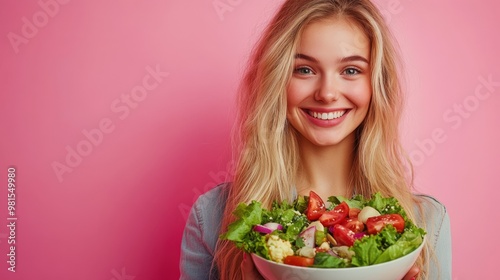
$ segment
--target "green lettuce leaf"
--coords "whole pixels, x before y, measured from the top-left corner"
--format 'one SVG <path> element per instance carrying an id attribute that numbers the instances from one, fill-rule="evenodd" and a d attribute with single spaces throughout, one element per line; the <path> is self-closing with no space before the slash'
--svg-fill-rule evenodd
<path id="1" fill-rule="evenodd" d="M 307 219 L 307 217 L 303 215 L 299 215 L 295 213 L 295 215 L 289 223 L 283 223 L 282 226 L 284 227 L 283 232 L 285 232 L 284 236 L 282 236 L 282 239 L 290 241 L 295 240 L 296 238 L 299 234 L 309 222 Z"/>
<path id="2" fill-rule="evenodd" d="M 327 253 L 323 252 L 319 252 L 315 255 L 314 259 L 314 263 L 313 267 L 324 268 L 339 268 L 346 267 L 346 262 L 341 258 L 335 257 Z"/>
<path id="3" fill-rule="evenodd" d="M 242 242 L 236 242 L 236 246 L 246 252 L 250 253 L 254 253 L 262 257 L 267 259 L 271 259 L 269 254 L 269 250 L 266 244 L 266 236 L 259 233 L 255 231 L 251 230 L 244 238 Z"/>
<path id="4" fill-rule="evenodd" d="M 386 225 L 378 234 L 380 238 L 380 241 L 381 249 L 384 250 L 391 246 L 395 244 L 400 237 L 401 236 L 394 227 L 393 225 Z"/>
<path id="5" fill-rule="evenodd" d="M 404 232 L 401 236 L 394 244 L 390 246 L 375 260 L 374 264 L 382 263 L 393 260 L 408 254 L 415 250 L 415 249 L 419 247 L 423 240 L 422 236 L 424 233 L 422 229 L 414 228 L 413 230 L 409 230 Z"/>
<path id="6" fill-rule="evenodd" d="M 404 210 L 399 203 L 396 198 L 392 197 L 384 197 L 379 193 L 375 193 L 372 197 L 367 203 L 367 205 L 372 207 L 374 208 L 382 214 L 400 214 L 405 220 L 406 221 L 408 220 L 406 212 Z"/>
<path id="7" fill-rule="evenodd" d="M 298 196 L 294 203 L 294 208 L 301 213 L 304 213 L 306 210 L 308 206 L 308 196 Z"/>
<path id="8" fill-rule="evenodd" d="M 364 198 L 360 195 L 358 195 L 351 199 L 341 196 L 332 196 L 328 198 L 328 201 L 332 203 L 332 208 L 339 204 L 343 202 L 346 202 L 350 208 L 356 208 L 361 209 L 365 206 L 365 202 Z"/>
<path id="9" fill-rule="evenodd" d="M 256 201 L 252 201 L 249 205 L 242 203 L 239 204 L 233 214 L 237 216 L 239 219 L 229 225 L 226 233 L 221 235 L 220 238 L 229 240 L 237 242 L 243 242 L 245 236 L 251 232 L 254 225 L 260 224 L 262 220 L 262 212 L 261 203 Z"/>
<path id="10" fill-rule="evenodd" d="M 351 262 L 352 266 L 365 266 L 373 264 L 382 253 L 380 246 L 381 243 L 379 235 L 369 235 L 371 236 L 366 236 L 359 240 L 356 240 L 354 244 L 351 249 L 356 254 L 352 257 Z"/>

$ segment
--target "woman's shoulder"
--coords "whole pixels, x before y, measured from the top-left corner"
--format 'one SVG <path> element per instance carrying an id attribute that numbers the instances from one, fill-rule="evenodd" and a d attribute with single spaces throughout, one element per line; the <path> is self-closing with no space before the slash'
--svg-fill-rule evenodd
<path id="1" fill-rule="evenodd" d="M 440 279 L 451 279 L 452 263 L 452 244 L 450 220 L 447 210 L 444 204 L 434 197 L 429 195 L 420 194 L 416 196 L 418 203 L 418 211 L 416 211 L 417 217 L 425 226 L 429 242 L 433 249 L 432 251 L 435 256 L 435 260 L 439 262 L 438 266 L 435 262 L 430 262 L 430 269 L 429 274 L 434 279 L 439 277 L 436 276 L 440 275 Z"/>
<path id="2" fill-rule="evenodd" d="M 227 197 L 228 190 L 230 183 L 221 183 L 208 191 L 200 195 L 194 204 L 194 207 L 205 209 L 206 208 L 217 207 L 221 205 L 225 205 Z"/>
<path id="3" fill-rule="evenodd" d="M 449 217 L 445 205 L 436 198 L 432 196 L 423 194 L 417 194 L 416 198 L 418 202 L 416 212 L 417 224 L 424 225 L 426 230 L 428 234 L 431 238 L 431 243 L 435 246 L 437 245 L 440 237 L 445 239 L 449 238 Z"/>
<path id="4" fill-rule="evenodd" d="M 193 205 L 193 209 L 202 223 L 206 220 L 210 220 L 210 223 L 214 223 L 219 224 L 221 218 L 226 204 L 227 195 L 228 193 L 229 183 L 221 183 L 198 197 L 198 198 Z"/>
<path id="5" fill-rule="evenodd" d="M 208 250 L 210 254 L 214 253 L 215 248 L 220 228 L 223 213 L 226 203 L 227 193 L 229 185 L 228 183 L 221 183 L 198 197 L 192 207 L 191 214 L 187 222 L 187 227 L 195 229 L 201 240 Z"/>
<path id="6" fill-rule="evenodd" d="M 436 198 L 430 195 L 424 194 L 415 194 L 415 196 L 419 205 L 425 212 L 425 213 L 432 214 L 433 216 L 437 215 L 439 216 L 443 216 L 447 214 L 447 210 L 445 205 Z"/>
<path id="7" fill-rule="evenodd" d="M 199 196 L 193 205 L 186 223 L 181 244 L 181 258 L 180 262 L 181 272 L 181 279 L 208 279 L 208 275 L 211 273 L 212 265 L 212 260 L 215 253 L 215 249 L 219 234 L 222 216 L 226 203 L 227 192 L 229 184 L 221 184 L 214 187 L 205 193 Z"/>

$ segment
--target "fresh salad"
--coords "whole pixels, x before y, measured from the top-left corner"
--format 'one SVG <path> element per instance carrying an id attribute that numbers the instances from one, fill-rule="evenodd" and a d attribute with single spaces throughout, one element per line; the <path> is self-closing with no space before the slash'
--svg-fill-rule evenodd
<path id="1" fill-rule="evenodd" d="M 271 210 L 263 209 L 260 202 L 253 201 L 249 204 L 240 203 L 234 212 L 238 219 L 229 225 L 227 231 L 219 237 L 232 241 L 240 248 L 246 252 L 256 254 L 266 259 L 291 265 L 312 267 L 331 268 L 358 267 L 381 263 L 396 259 L 410 253 L 420 246 L 426 233 L 423 229 L 416 226 L 407 216 L 404 210 L 395 198 L 384 197 L 379 193 L 374 194 L 369 200 L 359 194 L 351 199 L 340 196 L 330 196 L 326 204 L 316 193 L 311 191 L 309 196 L 300 196 L 291 204 L 287 202 L 273 202 Z"/>

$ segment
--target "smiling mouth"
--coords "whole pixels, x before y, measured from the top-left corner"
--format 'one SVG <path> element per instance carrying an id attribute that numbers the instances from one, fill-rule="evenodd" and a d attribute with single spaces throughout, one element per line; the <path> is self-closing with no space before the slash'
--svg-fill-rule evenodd
<path id="1" fill-rule="evenodd" d="M 339 118 L 343 116 L 347 111 L 347 110 L 336 111 L 332 112 L 316 112 L 308 110 L 307 109 L 307 114 L 317 119 L 324 120 L 331 120 Z"/>

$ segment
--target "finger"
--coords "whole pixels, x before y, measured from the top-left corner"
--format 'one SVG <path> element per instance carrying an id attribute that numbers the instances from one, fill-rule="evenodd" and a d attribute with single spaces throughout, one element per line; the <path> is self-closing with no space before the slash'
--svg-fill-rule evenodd
<path id="1" fill-rule="evenodd" d="M 416 277 L 420 271 L 419 267 L 415 266 L 413 266 L 407 273 L 402 280 L 412 280 L 416 279 Z"/>

